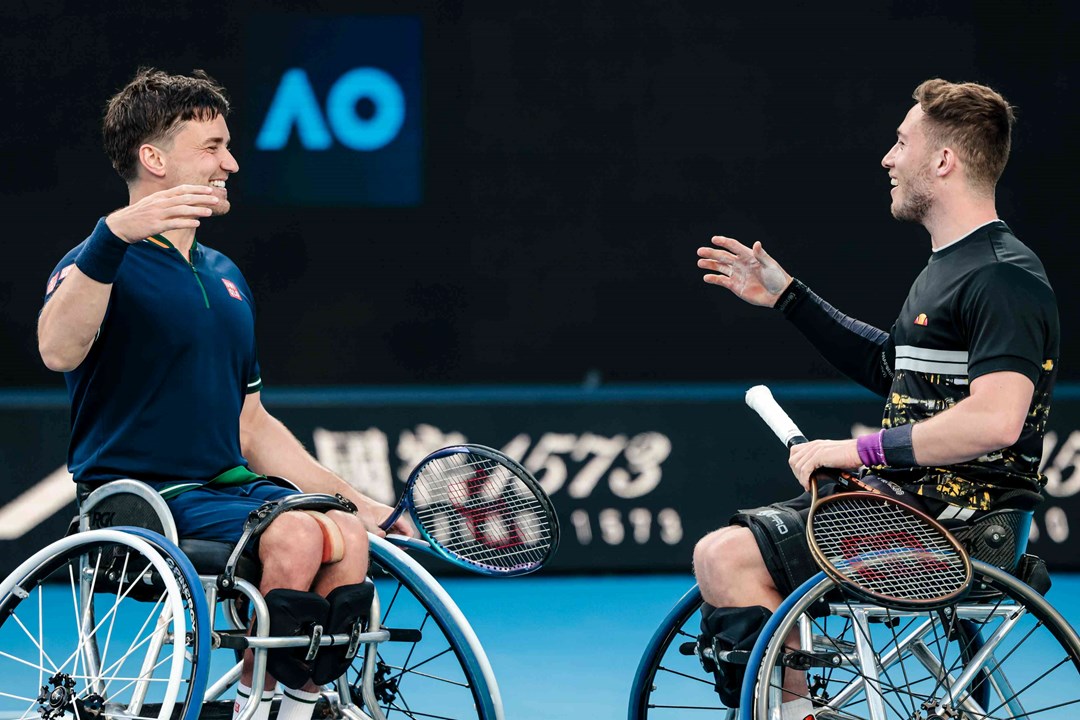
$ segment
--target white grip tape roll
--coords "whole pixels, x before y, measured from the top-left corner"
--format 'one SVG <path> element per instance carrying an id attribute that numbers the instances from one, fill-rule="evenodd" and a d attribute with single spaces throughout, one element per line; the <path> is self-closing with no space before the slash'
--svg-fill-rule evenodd
<path id="1" fill-rule="evenodd" d="M 786 447 L 795 438 L 804 436 L 802 432 L 776 401 L 768 387 L 764 385 L 758 385 L 749 389 L 746 393 L 745 399 L 748 406 L 755 410 Z"/>

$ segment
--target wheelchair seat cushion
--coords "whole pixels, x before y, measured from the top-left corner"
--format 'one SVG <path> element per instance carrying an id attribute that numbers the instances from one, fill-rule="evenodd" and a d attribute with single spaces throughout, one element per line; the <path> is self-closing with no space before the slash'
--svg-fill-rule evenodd
<path id="1" fill-rule="evenodd" d="M 235 544 L 194 538 L 182 538 L 178 546 L 190 560 L 200 575 L 218 575 L 223 571 L 230 556 L 234 549 Z M 246 552 L 239 557 L 235 571 L 236 576 L 248 581 L 257 586 L 261 575 L 261 569 L 259 564 L 253 556 Z"/>

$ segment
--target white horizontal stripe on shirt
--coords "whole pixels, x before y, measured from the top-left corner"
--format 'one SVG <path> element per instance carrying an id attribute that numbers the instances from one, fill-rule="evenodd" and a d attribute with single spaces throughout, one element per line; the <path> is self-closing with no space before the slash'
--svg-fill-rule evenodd
<path id="1" fill-rule="evenodd" d="M 910 358 L 940 362 L 968 363 L 969 353 L 965 351 L 939 350 L 908 345 L 896 346 L 896 356 Z"/>
<path id="2" fill-rule="evenodd" d="M 910 370 L 934 374 L 949 375 L 957 375 L 966 376 L 968 371 L 968 367 L 967 363 L 954 363 L 934 362 L 909 358 L 905 358 L 897 357 L 895 364 L 895 370 Z"/>

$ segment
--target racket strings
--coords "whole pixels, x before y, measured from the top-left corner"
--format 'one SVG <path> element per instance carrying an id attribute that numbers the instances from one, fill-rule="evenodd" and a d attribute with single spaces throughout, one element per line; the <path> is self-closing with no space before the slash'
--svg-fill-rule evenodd
<path id="1" fill-rule="evenodd" d="M 968 566 L 963 556 L 943 533 L 899 504 L 875 498 L 837 496 L 821 503 L 811 519 L 812 537 L 823 561 L 851 585 L 877 596 L 908 602 L 933 602 L 952 596 L 965 588 L 970 580 Z"/>
<path id="2" fill-rule="evenodd" d="M 419 472 L 413 490 L 416 519 L 434 539 L 450 552 L 469 561 L 492 569 L 507 570 L 541 563 L 549 553 L 555 537 L 549 506 L 511 470 L 492 459 L 468 452 L 433 459 Z"/>

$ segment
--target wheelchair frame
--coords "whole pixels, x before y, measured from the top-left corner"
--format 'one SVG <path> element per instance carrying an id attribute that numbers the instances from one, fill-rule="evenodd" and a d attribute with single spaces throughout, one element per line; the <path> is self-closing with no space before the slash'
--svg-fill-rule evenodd
<path id="1" fill-rule="evenodd" d="M 749 656 L 738 709 L 724 708 L 712 688 L 712 676 L 699 664 L 697 640 L 701 593 L 696 585 L 690 588 L 669 612 L 650 639 L 633 678 L 628 710 L 628 720 L 715 716 L 748 720 L 770 720 L 785 696 L 781 689 L 784 667 L 820 674 L 814 680 L 819 690 L 808 689 L 822 718 L 921 719 L 940 718 L 1073 717 L 1080 708 L 1080 637 L 1040 593 L 1000 567 L 972 559 L 978 584 L 971 597 L 940 611 L 908 612 L 848 599 L 836 583 L 820 572 L 788 596 L 766 624 Z M 1037 631 L 1047 636 L 1042 641 L 1056 643 L 1063 651 L 1056 663 L 1031 679 L 1026 664 L 1044 661 L 1040 656 L 1029 660 L 1022 645 Z M 1045 679 L 1051 693 L 1058 693 L 1050 706 L 1032 711 L 1025 693 Z M 1017 670 L 1024 683 L 1011 683 L 1009 675 Z M 788 638 L 798 636 L 798 648 L 787 647 Z M 1026 546 L 1026 532 L 1018 538 L 1018 550 Z M 995 692 L 999 706 L 986 707 Z M 918 676 L 909 672 L 904 662 L 919 669 Z M 837 623 L 844 625 L 840 633 L 833 634 Z M 999 551 L 996 560 L 1009 563 Z"/>
<path id="2" fill-rule="evenodd" d="M 56 566 L 78 559 L 78 580 L 72 576 L 72 599 L 81 605 L 75 615 L 79 640 L 70 672 L 59 671 L 43 685 L 38 708 L 32 705 L 21 717 L 62 718 L 68 709 L 81 719 L 109 715 L 106 684 L 101 682 L 100 649 L 112 640 L 112 626 L 103 642 L 102 620 L 94 614 L 95 583 L 100 572 L 101 553 L 94 568 L 88 567 L 86 548 L 122 546 L 143 557 L 142 570 L 130 570 L 125 556 L 116 603 L 142 591 L 143 583 L 161 584 L 159 603 L 166 601 L 154 626 L 140 642 L 146 650 L 137 676 L 120 689 L 129 694 L 122 717 L 141 717 L 150 684 L 155 682 L 162 652 L 172 646 L 165 691 L 157 716 L 159 720 L 174 717 L 173 705 L 181 705 L 180 720 L 197 719 L 204 704 L 219 699 L 238 679 L 242 670 L 239 659 L 207 688 L 211 650 L 252 648 L 254 661 L 251 698 L 261 698 L 267 653 L 270 648 L 356 646 L 354 665 L 321 693 L 330 715 L 351 720 L 385 720 L 383 705 L 404 716 L 412 716 L 408 704 L 398 705 L 403 677 L 411 671 L 436 680 L 442 679 L 407 667 L 417 645 L 432 636 L 450 646 L 430 659 L 448 655 L 456 660 L 464 681 L 444 680 L 449 684 L 469 689 L 472 697 L 460 700 L 468 716 L 486 720 L 503 720 L 503 709 L 497 683 L 481 644 L 459 608 L 431 574 L 405 551 L 431 552 L 425 542 L 394 536 L 389 541 L 369 534 L 372 567 L 368 574 L 380 573 L 376 584 L 398 583 L 385 609 L 376 590 L 366 631 L 352 634 L 269 637 L 269 616 L 263 596 L 252 583 L 236 575 L 226 593 L 221 592 L 218 573 L 200 575 L 179 546 L 175 524 L 163 498 L 147 484 L 132 480 L 115 480 L 96 489 L 80 504 L 79 531 L 55 542 L 36 553 L 0 583 L 0 629 L 20 604 Z M 136 527 L 90 529 L 91 515 L 101 502 L 115 496 L 133 496 L 148 507 L 159 532 Z M 382 617 L 398 607 L 423 617 L 415 631 L 382 628 Z M 37 648 L 39 681 L 57 664 L 46 653 L 38 617 L 40 643 L 26 627 L 21 628 Z M 409 646 L 406 658 L 398 667 L 380 654 L 396 641 Z M 243 595 L 257 623 L 249 636 L 235 600 Z M 259 703 L 248 702 L 238 720 L 250 720 Z M 228 627 L 218 628 L 214 622 L 219 601 Z M 85 680 L 85 696 L 62 685 Z M 0 661 L 6 658 L 34 667 L 0 649 Z M 130 571 L 144 574 L 123 584 Z M 2 697 L 27 698 L 0 691 Z M 186 697 L 180 698 L 181 685 L 186 686 Z M 137 651 L 133 647 L 120 660 Z"/>

